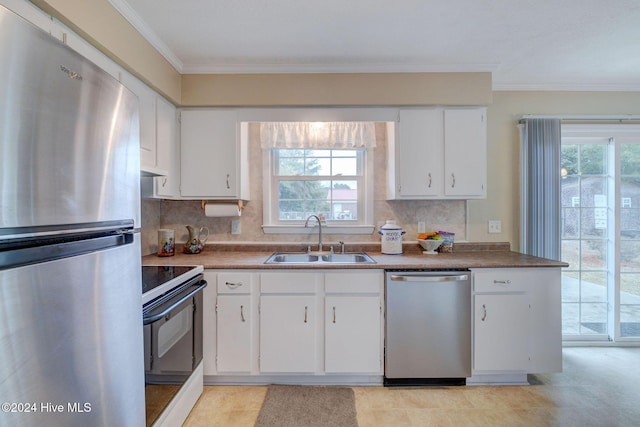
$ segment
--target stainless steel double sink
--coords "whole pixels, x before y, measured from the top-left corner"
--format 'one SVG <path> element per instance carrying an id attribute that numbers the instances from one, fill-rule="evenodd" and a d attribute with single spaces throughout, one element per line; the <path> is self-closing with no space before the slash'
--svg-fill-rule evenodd
<path id="1" fill-rule="evenodd" d="M 312 265 L 325 263 L 328 264 L 375 264 L 375 261 L 365 253 L 307 253 L 280 253 L 276 252 L 265 261 L 265 264 L 307 264 Z"/>

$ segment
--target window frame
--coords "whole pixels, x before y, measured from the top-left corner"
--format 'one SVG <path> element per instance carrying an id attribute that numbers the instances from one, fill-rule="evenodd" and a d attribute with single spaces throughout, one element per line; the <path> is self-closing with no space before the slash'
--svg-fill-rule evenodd
<path id="1" fill-rule="evenodd" d="M 358 191 L 358 213 L 360 218 L 357 222 L 334 220 L 327 220 L 327 224 L 323 226 L 327 233 L 352 234 L 372 234 L 375 230 L 373 213 L 374 195 L 373 187 L 374 173 L 374 149 L 352 149 L 348 149 L 362 151 L 362 175 L 358 180 L 363 189 Z M 308 233 L 309 229 L 304 227 L 304 220 L 288 222 L 278 219 L 278 176 L 274 175 L 277 156 L 274 149 L 263 149 L 263 223 L 262 227 L 265 234 L 299 234 Z M 313 176 L 313 180 L 321 180 L 332 179 L 332 176 Z M 354 176 L 349 176 L 349 180 L 356 180 Z"/>

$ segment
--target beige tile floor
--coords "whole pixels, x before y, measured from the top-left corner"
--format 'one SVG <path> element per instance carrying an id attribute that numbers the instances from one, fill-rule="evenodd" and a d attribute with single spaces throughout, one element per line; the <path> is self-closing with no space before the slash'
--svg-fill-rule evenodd
<path id="1" fill-rule="evenodd" d="M 530 376 L 531 386 L 481 386 L 408 388 L 354 387 L 359 426 L 510 426 L 640 426 L 640 348 L 564 348 L 563 353 L 564 373 Z M 184 424 L 185 427 L 223 426 L 228 427 L 253 427 L 266 392 L 266 386 L 205 386 L 204 392 Z"/>

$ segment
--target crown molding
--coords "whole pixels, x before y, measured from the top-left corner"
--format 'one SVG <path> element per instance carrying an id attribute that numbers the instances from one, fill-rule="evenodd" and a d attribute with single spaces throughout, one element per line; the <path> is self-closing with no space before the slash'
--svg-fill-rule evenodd
<path id="1" fill-rule="evenodd" d="M 134 9 L 130 6 L 126 0 L 108 0 L 111 5 L 150 43 L 179 73 L 183 73 L 183 63 L 178 57 L 158 36 L 146 23 Z"/>

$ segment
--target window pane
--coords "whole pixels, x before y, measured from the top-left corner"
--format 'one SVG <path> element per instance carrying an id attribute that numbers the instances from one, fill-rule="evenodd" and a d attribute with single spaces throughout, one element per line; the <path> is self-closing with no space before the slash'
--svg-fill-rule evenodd
<path id="1" fill-rule="evenodd" d="M 580 145 L 580 163 L 579 167 L 581 175 L 604 175 L 606 170 L 607 162 L 607 146 L 603 144 L 598 144 L 588 145 Z"/>
<path id="2" fill-rule="evenodd" d="M 561 179 L 561 205 L 564 207 L 580 207 L 580 178 L 577 176 L 568 176 Z"/>
<path id="3" fill-rule="evenodd" d="M 278 175 L 283 176 L 291 176 L 302 175 L 304 172 L 304 158 L 288 157 L 280 157 L 278 163 Z"/>
<path id="4" fill-rule="evenodd" d="M 604 240 L 582 240 L 581 254 L 580 258 L 582 270 L 602 270 L 606 269 L 606 264 L 607 242 Z"/>
<path id="5" fill-rule="evenodd" d="M 331 219 L 338 220 L 343 220 L 347 221 L 352 220 L 357 220 L 358 194 L 357 181 L 334 181 L 334 183 L 330 193 L 331 203 Z"/>
<path id="6" fill-rule="evenodd" d="M 580 288 L 580 301 L 584 303 L 603 302 L 607 302 L 607 277 L 606 272 L 583 272 L 581 275 Z"/>
<path id="7" fill-rule="evenodd" d="M 621 149 L 621 175 L 633 175 L 640 176 L 640 144 L 622 144 Z"/>
<path id="8" fill-rule="evenodd" d="M 579 237 L 580 225 L 580 208 L 561 208 L 561 228 L 562 238 L 575 238 Z"/>
<path id="9" fill-rule="evenodd" d="M 296 181 L 279 181 L 278 185 L 279 191 L 279 212 L 278 216 L 280 220 L 304 220 L 308 215 L 312 214 L 323 213 L 327 214 L 330 205 L 327 198 L 330 183 L 327 181 Z"/>
<path id="10" fill-rule="evenodd" d="M 640 241 L 636 240 L 630 240 L 620 240 L 620 266 L 621 272 L 625 273 L 634 272 L 640 272 Z"/>
<path id="11" fill-rule="evenodd" d="M 580 199 L 579 201 L 582 207 L 599 207 L 607 205 L 607 182 L 605 177 L 593 176 L 582 177 L 580 184 Z"/>
<path id="12" fill-rule="evenodd" d="M 582 303 L 580 306 L 580 333 L 585 334 L 607 334 L 607 304 L 603 303 Z"/>
<path id="13" fill-rule="evenodd" d="M 621 289 L 620 302 L 623 304 L 640 304 L 640 272 L 633 273 L 621 273 L 621 282 L 620 291 Z M 640 313 L 639 311 L 638 321 L 640 321 Z"/>
<path id="14" fill-rule="evenodd" d="M 353 175 L 351 176 L 359 175 L 358 170 L 358 163 L 356 158 L 352 157 L 353 158 L 335 158 L 333 161 L 332 175 Z"/>
<path id="15" fill-rule="evenodd" d="M 561 240 L 561 260 L 569 264 L 568 269 L 573 270 L 578 270 L 580 267 L 580 252 L 579 254 L 580 240 Z"/>
<path id="16" fill-rule="evenodd" d="M 583 208 L 581 211 L 581 238 L 592 238 L 596 237 L 603 238 L 606 236 L 607 224 L 607 212 L 606 208 Z"/>
<path id="17" fill-rule="evenodd" d="M 561 149 L 561 172 L 563 176 L 573 176 L 578 175 L 578 145 L 574 144 L 562 144 Z"/>
<path id="18" fill-rule="evenodd" d="M 563 272 L 562 277 L 562 287 L 561 298 L 563 303 L 567 302 L 571 302 L 575 303 L 580 301 L 580 287 L 579 272 Z"/>
<path id="19" fill-rule="evenodd" d="M 310 176 L 327 176 L 331 175 L 331 158 L 317 158 L 313 157 L 311 158 L 307 158 L 306 162 L 306 166 L 305 175 Z"/>
<path id="20" fill-rule="evenodd" d="M 621 178 L 621 195 L 620 212 L 621 230 L 622 238 L 640 238 L 640 177 L 633 177 L 627 176 Z M 626 163 L 623 158 L 622 164 Z"/>

